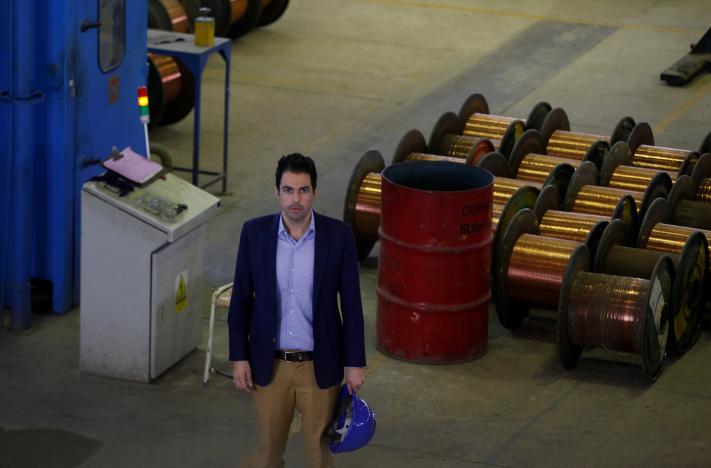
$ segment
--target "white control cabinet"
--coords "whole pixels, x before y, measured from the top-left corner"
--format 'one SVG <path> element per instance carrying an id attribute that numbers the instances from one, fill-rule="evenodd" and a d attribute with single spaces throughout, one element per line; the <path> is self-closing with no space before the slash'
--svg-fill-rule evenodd
<path id="1" fill-rule="evenodd" d="M 100 181 L 90 181 L 85 184 L 81 195 L 81 243 L 80 370 L 87 373 L 149 383 L 199 345 L 202 338 L 202 315 L 205 310 L 203 277 L 204 265 L 205 224 L 215 213 L 219 205 L 219 199 L 172 174 L 168 175 L 121 197 L 114 187 Z"/>

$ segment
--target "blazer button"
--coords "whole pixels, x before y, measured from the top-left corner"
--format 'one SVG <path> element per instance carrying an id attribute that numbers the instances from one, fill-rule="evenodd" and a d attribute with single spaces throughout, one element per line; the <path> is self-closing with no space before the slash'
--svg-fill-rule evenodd
<path id="1" fill-rule="evenodd" d="M 277 342 L 276 341 L 275 337 L 274 339 L 273 337 L 273 343 Z"/>

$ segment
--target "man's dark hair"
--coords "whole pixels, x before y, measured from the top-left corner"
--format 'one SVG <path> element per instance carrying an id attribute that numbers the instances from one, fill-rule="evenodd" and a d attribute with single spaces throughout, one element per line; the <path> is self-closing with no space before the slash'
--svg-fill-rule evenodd
<path id="1" fill-rule="evenodd" d="M 299 153 L 293 153 L 281 157 L 278 163 L 276 171 L 276 188 L 279 189 L 283 172 L 301 173 L 305 173 L 309 174 L 313 190 L 315 190 L 317 185 L 317 173 L 314 161 L 309 157 Z"/>

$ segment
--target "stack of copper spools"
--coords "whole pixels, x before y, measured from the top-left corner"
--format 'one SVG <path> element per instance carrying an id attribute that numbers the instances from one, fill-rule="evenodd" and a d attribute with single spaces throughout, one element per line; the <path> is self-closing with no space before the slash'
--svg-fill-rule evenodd
<path id="1" fill-rule="evenodd" d="M 408 131 L 397 147 L 392 164 L 410 160 L 443 160 L 484 167 L 495 176 L 493 187 L 491 289 L 499 320 L 508 329 L 519 327 L 529 309 L 551 310 L 556 320 L 560 359 L 567 369 L 576 365 L 583 349 L 600 348 L 639 356 L 647 379 L 656 380 L 668 355 L 679 356 L 691 349 L 699 335 L 709 292 L 708 241 L 711 227 L 711 132 L 696 151 L 656 146 L 650 126 L 626 116 L 616 124 L 610 136 L 572 132 L 565 112 L 543 103 L 537 104 L 526 119 L 490 115 L 486 100 L 476 93 L 466 100 L 458 114 L 445 113 L 436 124 L 427 143 L 419 131 Z M 365 259 L 378 239 L 383 159 L 377 151 L 368 151 L 355 166 L 346 196 L 344 218 L 354 230 L 359 259 Z"/>
<path id="2" fill-rule="evenodd" d="M 288 5 L 288 0 L 148 0 L 148 28 L 185 33 L 192 33 L 195 20 L 199 15 L 200 7 L 208 7 L 215 22 L 215 35 L 235 39 L 241 37 L 256 27 L 271 24 L 282 16 Z M 190 113 L 194 106 L 194 78 L 190 70 L 176 57 L 147 53 L 149 68 L 148 84 L 151 125 L 168 125 L 180 121 Z"/>

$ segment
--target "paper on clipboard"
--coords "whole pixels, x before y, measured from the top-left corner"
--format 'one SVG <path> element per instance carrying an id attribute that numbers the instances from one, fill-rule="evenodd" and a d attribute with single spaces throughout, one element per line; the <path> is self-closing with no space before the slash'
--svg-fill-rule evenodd
<path id="1" fill-rule="evenodd" d="M 161 165 L 135 153 L 129 146 L 120 152 L 122 157 L 115 159 L 111 157 L 102 163 L 105 168 L 117 173 L 127 179 L 138 184 L 143 184 L 149 181 L 164 169 Z"/>

